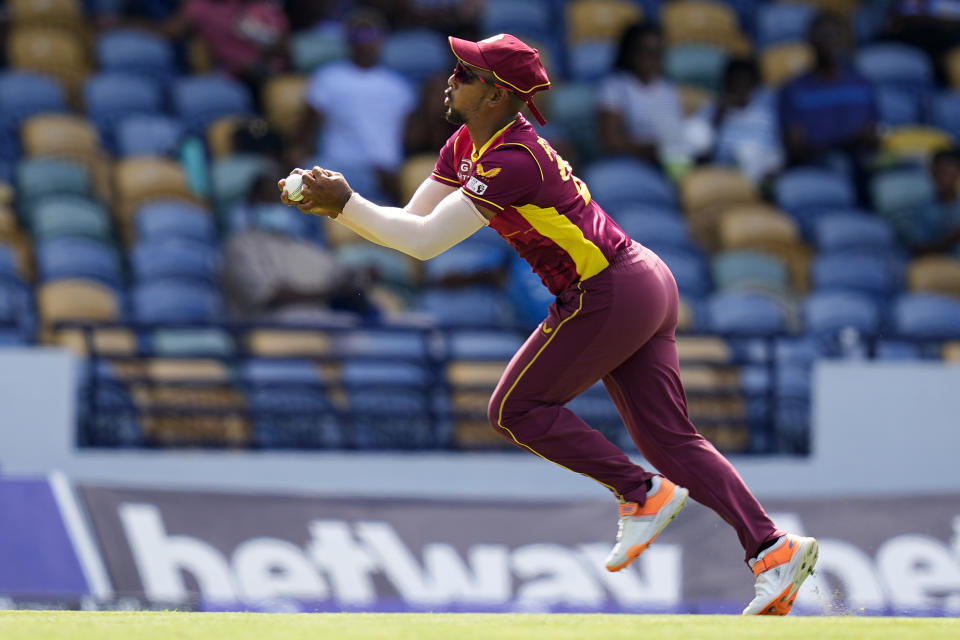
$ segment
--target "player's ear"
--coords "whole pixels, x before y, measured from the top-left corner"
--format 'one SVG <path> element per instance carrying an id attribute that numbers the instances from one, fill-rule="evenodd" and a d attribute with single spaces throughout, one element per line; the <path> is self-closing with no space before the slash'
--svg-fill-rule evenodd
<path id="1" fill-rule="evenodd" d="M 495 106 L 504 103 L 508 98 L 508 93 L 503 89 L 499 87 L 496 87 L 488 100 L 488 104 L 491 106 Z"/>

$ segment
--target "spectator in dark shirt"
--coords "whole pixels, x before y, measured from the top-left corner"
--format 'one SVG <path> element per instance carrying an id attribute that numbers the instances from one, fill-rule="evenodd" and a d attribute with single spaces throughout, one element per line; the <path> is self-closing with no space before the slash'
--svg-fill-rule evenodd
<path id="1" fill-rule="evenodd" d="M 898 229 L 898 233 L 915 255 L 934 253 L 949 253 L 960 259 L 960 150 L 952 149 L 937 152 L 932 158 L 930 172 L 934 187 L 934 200 L 904 219 Z"/>

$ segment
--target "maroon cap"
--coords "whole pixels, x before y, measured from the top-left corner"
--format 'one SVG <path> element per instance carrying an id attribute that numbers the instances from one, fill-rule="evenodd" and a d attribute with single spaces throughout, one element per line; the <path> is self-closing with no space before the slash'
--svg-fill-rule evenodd
<path id="1" fill-rule="evenodd" d="M 546 121 L 532 101 L 532 96 L 538 91 L 549 89 L 550 83 L 546 71 L 541 63 L 537 49 L 530 47 L 514 36 L 507 34 L 499 34 L 480 41 L 474 42 L 453 37 L 449 37 L 450 46 L 456 57 L 464 63 L 491 73 L 504 88 L 523 99 L 532 114 L 541 125 L 545 125 Z"/>

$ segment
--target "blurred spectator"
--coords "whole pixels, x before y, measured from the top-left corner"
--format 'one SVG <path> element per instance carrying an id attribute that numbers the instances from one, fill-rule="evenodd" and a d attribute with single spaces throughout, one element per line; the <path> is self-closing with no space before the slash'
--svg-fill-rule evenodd
<path id="1" fill-rule="evenodd" d="M 628 27 L 621 37 L 613 71 L 601 84 L 599 91 L 598 110 L 601 144 L 603 153 L 634 155 L 653 164 L 659 164 L 663 156 L 670 156 L 677 152 L 677 144 L 682 138 L 682 113 L 680 97 L 674 86 L 662 77 L 663 38 L 659 28 L 643 23 L 637 23 Z"/>
<path id="2" fill-rule="evenodd" d="M 866 203 L 867 163 L 869 156 L 877 147 L 877 132 L 878 112 L 875 93 L 869 82 L 855 70 L 850 61 L 853 48 L 853 38 L 848 24 L 841 16 L 829 11 L 821 11 L 814 17 L 808 31 L 808 39 L 815 56 L 813 69 L 793 79 L 782 88 L 778 104 L 781 133 L 789 165 L 824 163 L 841 157 L 851 171 L 861 202 Z"/>
<path id="3" fill-rule="evenodd" d="M 297 321 L 324 320 L 334 311 L 348 311 L 375 318 L 379 314 L 366 296 L 361 278 L 351 270 L 337 264 L 330 252 L 318 244 L 291 234 L 288 223 L 277 209 L 276 175 L 265 175 L 257 180 L 246 203 L 230 214 L 233 220 L 246 215 L 247 228 L 233 234 L 224 244 L 221 278 L 227 305 L 233 317 L 240 319 L 280 320 L 295 317 Z M 304 216 L 294 208 L 281 206 L 289 214 Z"/>
<path id="4" fill-rule="evenodd" d="M 179 39 L 196 35 L 200 38 L 214 65 L 246 83 L 255 96 L 259 96 L 259 88 L 263 80 L 287 68 L 286 37 L 289 32 L 289 24 L 283 11 L 276 3 L 266 0 L 184 0 L 175 14 L 162 23 L 161 28 L 166 37 Z"/>
<path id="5" fill-rule="evenodd" d="M 889 7 L 884 33 L 880 37 L 901 42 L 922 49 L 935 63 L 935 67 L 941 82 L 946 80 L 943 56 L 948 50 L 960 45 L 960 0 L 894 0 Z"/>
<path id="6" fill-rule="evenodd" d="M 783 154 L 780 142 L 773 96 L 761 85 L 759 71 L 754 59 L 736 58 L 729 61 L 724 72 L 722 88 L 715 102 L 704 107 L 688 125 L 689 141 L 701 161 L 727 165 L 736 165 L 750 178 L 756 182 L 777 171 L 783 163 Z"/>
<path id="7" fill-rule="evenodd" d="M 396 203 L 398 196 L 396 172 L 403 159 L 403 133 L 405 120 L 415 106 L 416 96 L 412 87 L 402 76 L 380 64 L 380 54 L 385 35 L 385 24 L 380 14 L 365 9 L 352 15 L 346 23 L 350 60 L 328 64 L 317 70 L 309 81 L 305 96 L 312 109 L 308 109 L 303 138 L 308 141 L 314 131 L 320 131 L 317 149 L 319 165 L 341 168 L 350 177 L 350 168 L 360 171 L 374 172 L 382 194 Z"/>
<path id="8" fill-rule="evenodd" d="M 437 74 L 427 78 L 421 85 L 418 103 L 407 119 L 404 134 L 404 146 L 407 155 L 428 152 L 434 154 L 459 127 L 450 123 L 444 117 L 445 109 L 443 101 L 449 74 Z"/>
<path id="9" fill-rule="evenodd" d="M 935 191 L 935 200 L 917 211 L 899 224 L 898 232 L 904 243 L 916 254 L 939 253 L 953 253 L 960 259 L 960 150 L 953 149 L 938 152 L 932 157 L 930 169 Z"/>

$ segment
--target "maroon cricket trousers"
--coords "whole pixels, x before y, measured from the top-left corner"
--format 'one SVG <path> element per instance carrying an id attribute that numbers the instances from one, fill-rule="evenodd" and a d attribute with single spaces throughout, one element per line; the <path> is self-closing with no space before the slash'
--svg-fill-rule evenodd
<path id="1" fill-rule="evenodd" d="M 620 501 L 645 502 L 646 480 L 655 475 L 632 462 L 624 452 L 563 405 L 601 379 L 642 455 L 667 478 L 690 491 L 691 497 L 714 510 L 735 529 L 748 558 L 753 557 L 762 544 L 781 535 L 733 466 L 695 428 L 688 416 L 685 394 L 680 379 L 675 337 L 679 298 L 674 276 L 655 253 L 636 243 L 620 251 L 607 269 L 561 293 L 550 307 L 547 319 L 534 331 L 510 362 L 490 400 L 488 415 L 492 426 L 508 440 L 567 469 L 589 477 L 609 488 Z"/>

